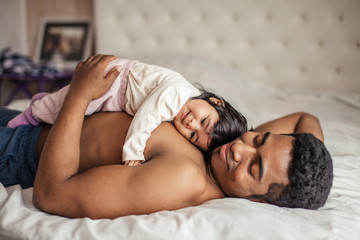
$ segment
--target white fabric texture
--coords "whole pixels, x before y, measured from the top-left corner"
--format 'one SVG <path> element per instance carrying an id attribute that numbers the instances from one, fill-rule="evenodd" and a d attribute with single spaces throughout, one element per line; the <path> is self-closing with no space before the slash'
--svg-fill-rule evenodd
<path id="1" fill-rule="evenodd" d="M 132 122 L 129 127 L 126 137 L 123 149 L 123 161 L 136 160 L 145 160 L 143 153 L 147 140 L 150 136 L 152 131 L 164 121 L 172 121 L 185 103 L 192 97 L 200 95 L 200 91 L 190 83 L 180 74 L 171 70 L 159 66 L 135 62 L 130 69 L 125 96 L 126 102 L 125 107 L 125 111 L 134 117 Z"/>
<path id="2" fill-rule="evenodd" d="M 119 217 L 113 220 L 70 219 L 50 215 L 35 209 L 32 203 L 32 188 L 23 190 L 17 185 L 7 188 L 0 187 L 0 239 L 139 239 L 287 239 L 360 239 L 360 137 L 360 95 L 345 95 L 331 92 L 289 89 L 285 91 L 279 91 L 264 83 L 242 78 L 238 73 L 210 62 L 196 59 L 177 59 L 165 58 L 152 62 L 180 72 L 191 81 L 201 83 L 207 90 L 212 90 L 225 98 L 247 117 L 250 123 L 255 126 L 265 121 L 296 111 L 307 111 L 319 117 L 325 136 L 325 143 L 333 157 L 334 167 L 334 180 L 330 195 L 324 207 L 317 210 L 291 209 L 253 202 L 242 199 L 228 198 L 209 201 L 199 206 L 170 211 L 162 211 L 147 215 Z M 24 108 L 28 102 L 14 102 L 9 108 Z"/>

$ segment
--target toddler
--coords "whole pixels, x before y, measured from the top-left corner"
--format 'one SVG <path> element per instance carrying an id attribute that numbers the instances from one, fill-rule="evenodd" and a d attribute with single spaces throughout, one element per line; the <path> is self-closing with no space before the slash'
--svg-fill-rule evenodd
<path id="1" fill-rule="evenodd" d="M 101 111 L 124 111 L 134 117 L 128 130 L 123 149 L 123 160 L 126 165 L 135 166 L 145 160 L 143 153 L 146 143 L 152 132 L 162 121 L 173 121 L 176 128 L 181 134 L 200 149 L 203 153 L 225 143 L 229 142 L 247 130 L 246 119 L 227 102 L 223 99 L 213 94 L 195 87 L 177 72 L 154 65 L 147 64 L 132 60 L 122 59 L 115 59 L 107 67 L 106 72 L 116 66 L 120 72 L 119 76 L 114 82 L 107 93 L 98 99 L 92 101 L 87 108 L 86 115 Z M 52 94 L 40 93 L 33 97 L 29 108 L 13 119 L 8 123 L 8 127 L 14 128 L 26 124 L 36 125 L 42 122 L 53 124 L 69 89 L 69 85 Z"/>

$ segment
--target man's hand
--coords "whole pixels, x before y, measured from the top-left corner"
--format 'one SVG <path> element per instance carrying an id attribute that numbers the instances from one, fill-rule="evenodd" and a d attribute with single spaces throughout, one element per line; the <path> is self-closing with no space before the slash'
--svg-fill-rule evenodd
<path id="1" fill-rule="evenodd" d="M 112 60 L 116 59 L 116 57 L 111 55 L 96 55 L 88 58 L 85 62 L 81 62 L 77 65 L 76 70 L 71 81 L 70 86 L 69 94 L 81 95 L 89 102 L 98 98 L 105 94 L 109 89 L 119 74 L 121 70 L 116 67 L 112 68 L 105 76 L 105 70 L 108 65 Z"/>

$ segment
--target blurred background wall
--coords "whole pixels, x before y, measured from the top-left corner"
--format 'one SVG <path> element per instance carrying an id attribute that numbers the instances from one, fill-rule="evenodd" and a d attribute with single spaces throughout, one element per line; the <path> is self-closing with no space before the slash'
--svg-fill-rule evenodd
<path id="1" fill-rule="evenodd" d="M 92 18 L 93 8 L 92 0 L 0 0 L 0 28 L 1 32 L 0 39 L 0 48 L 2 49 L 9 46 L 13 47 L 17 51 L 30 56 L 34 56 L 36 43 L 41 34 L 40 32 L 44 18 L 72 18 L 85 17 Z"/>
<path id="2" fill-rule="evenodd" d="M 26 21 L 27 28 L 28 40 L 27 44 L 29 49 L 29 54 L 34 57 L 36 43 L 40 34 L 43 18 L 68 18 L 83 17 L 87 17 L 91 18 L 93 10 L 92 4 L 92 0 L 26 0 L 27 8 L 26 6 L 27 14 L 27 23 Z"/>
<path id="3" fill-rule="evenodd" d="M 32 58 L 35 56 L 36 46 L 37 42 L 41 36 L 42 25 L 44 19 L 49 18 L 71 19 L 72 18 L 86 17 L 91 19 L 93 14 L 93 7 L 92 0 L 0 0 L 0 51 L 8 47 L 12 47 L 16 51 Z M 0 103 L 3 103 L 14 87 L 13 85 L 7 81 L 3 81 L 0 96 Z M 21 93 L 16 96 L 16 98 L 22 98 L 25 96 Z"/>

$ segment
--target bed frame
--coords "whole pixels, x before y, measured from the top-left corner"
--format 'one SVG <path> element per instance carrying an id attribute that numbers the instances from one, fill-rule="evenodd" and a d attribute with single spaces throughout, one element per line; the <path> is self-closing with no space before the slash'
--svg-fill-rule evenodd
<path id="1" fill-rule="evenodd" d="M 304 0 L 300 1 L 278 0 L 192 0 L 94 0 L 96 41 L 96 52 L 112 54 L 122 57 L 142 60 L 147 56 L 159 56 L 172 54 L 178 56 L 193 56 L 206 58 L 237 69 L 246 77 L 270 83 L 279 88 L 301 88 L 343 91 L 360 91 L 360 1 L 350 0 Z"/>

